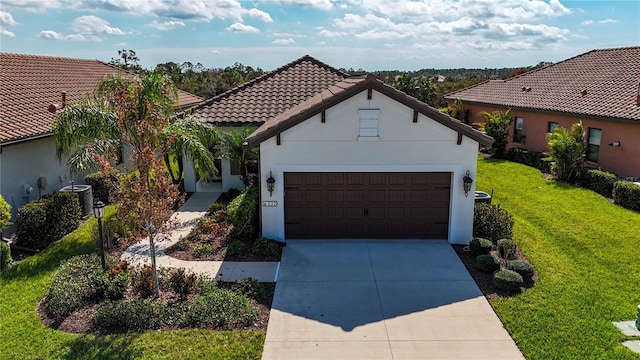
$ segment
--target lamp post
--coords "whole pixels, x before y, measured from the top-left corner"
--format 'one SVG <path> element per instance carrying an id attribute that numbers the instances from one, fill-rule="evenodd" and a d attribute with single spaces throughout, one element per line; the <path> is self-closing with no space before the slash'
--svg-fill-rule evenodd
<path id="1" fill-rule="evenodd" d="M 102 269 L 106 271 L 106 267 L 105 254 L 103 236 L 102 224 L 102 220 L 104 213 L 105 204 L 99 200 L 98 200 L 93 203 L 93 211 L 94 217 L 98 218 L 98 224 L 100 251 Z"/>

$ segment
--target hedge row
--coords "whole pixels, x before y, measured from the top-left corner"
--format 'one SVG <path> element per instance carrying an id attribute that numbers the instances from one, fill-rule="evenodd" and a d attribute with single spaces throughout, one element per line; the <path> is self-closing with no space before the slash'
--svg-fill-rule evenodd
<path id="1" fill-rule="evenodd" d="M 547 156 L 543 153 L 520 148 L 510 148 L 505 156 L 507 160 L 520 163 L 528 166 L 536 168 L 544 173 L 550 173 L 550 161 L 547 161 Z"/>
<path id="2" fill-rule="evenodd" d="M 618 179 L 616 175 L 612 173 L 603 171 L 596 169 L 588 169 L 584 171 L 580 180 L 580 185 L 583 187 L 593 191 L 608 198 L 612 198 L 614 184 Z"/>
<path id="3" fill-rule="evenodd" d="M 43 196 L 42 198 L 28 203 L 18 209 L 16 224 L 16 244 L 18 245 L 41 250 L 45 248 L 50 244 L 76 229 L 79 225 L 81 217 L 81 209 L 78 194 L 73 192 L 54 192 Z"/>
<path id="4" fill-rule="evenodd" d="M 628 181 L 617 181 L 613 186 L 613 198 L 615 203 L 623 207 L 631 210 L 640 212 L 640 187 L 632 182 Z"/>

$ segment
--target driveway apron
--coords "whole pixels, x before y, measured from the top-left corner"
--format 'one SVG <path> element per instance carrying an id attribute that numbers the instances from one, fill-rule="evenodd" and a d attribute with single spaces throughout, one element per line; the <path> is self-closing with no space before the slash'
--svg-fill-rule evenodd
<path id="1" fill-rule="evenodd" d="M 448 242 L 439 240 L 368 240 L 359 241 L 289 240 L 283 252 L 262 359 L 523 359 L 522 355 Z"/>

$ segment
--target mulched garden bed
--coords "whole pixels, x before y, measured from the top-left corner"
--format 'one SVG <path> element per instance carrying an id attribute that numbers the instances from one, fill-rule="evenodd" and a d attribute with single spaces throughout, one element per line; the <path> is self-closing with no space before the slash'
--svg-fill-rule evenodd
<path id="1" fill-rule="evenodd" d="M 91 319 L 93 315 L 102 305 L 102 303 L 93 303 L 83 307 L 75 311 L 62 321 L 57 321 L 50 316 L 44 306 L 46 296 L 38 304 L 36 309 L 41 321 L 46 326 L 58 330 L 70 333 L 83 334 L 103 335 L 120 333 L 124 332 L 117 329 L 100 329 L 93 326 Z M 266 293 L 265 299 L 261 301 L 252 300 L 253 307 L 258 310 L 259 314 L 258 319 L 250 326 L 239 328 L 207 328 L 211 330 L 266 330 L 268 323 L 269 317 L 275 289 L 275 283 L 262 283 L 265 287 Z M 176 300 L 176 295 L 168 291 L 163 291 L 160 298 L 156 300 L 165 303 Z M 158 329 L 148 330 L 149 331 L 174 330 L 179 328 L 167 327 L 162 327 Z M 220 288 L 230 288 L 231 283 L 219 283 Z M 139 331 L 130 331 L 133 332 L 141 332 Z"/>
<path id="2" fill-rule="evenodd" d="M 533 287 L 537 281 L 537 273 L 535 273 L 532 279 L 529 283 L 525 283 L 523 287 L 521 287 L 520 291 L 510 291 L 498 289 L 493 283 L 492 274 L 480 271 L 476 264 L 476 258 L 463 249 L 467 246 L 463 245 L 453 244 L 452 246 L 470 274 L 484 295 L 488 299 L 492 299 L 500 297 L 511 297 L 519 294 L 529 288 Z M 519 248 L 516 255 L 518 260 L 527 260 L 520 250 Z"/>

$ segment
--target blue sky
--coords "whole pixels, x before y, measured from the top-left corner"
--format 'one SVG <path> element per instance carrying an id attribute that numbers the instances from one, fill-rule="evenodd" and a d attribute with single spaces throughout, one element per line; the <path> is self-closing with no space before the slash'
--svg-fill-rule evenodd
<path id="1" fill-rule="evenodd" d="M 593 49 L 640 45 L 640 0 L 613 1 L 525 0 L 261 0 L 248 1 L 227 0 L 0 0 L 0 51 L 5 52 L 98 59 L 106 62 L 117 55 L 118 49 L 132 49 L 136 51 L 144 68 L 153 68 L 156 64 L 170 61 L 200 63 L 206 67 L 225 67 L 237 62 L 270 71 L 307 53 L 335 67 L 374 70 L 471 67 L 513 67 L 534 65 L 541 61 L 559 61 Z"/>

